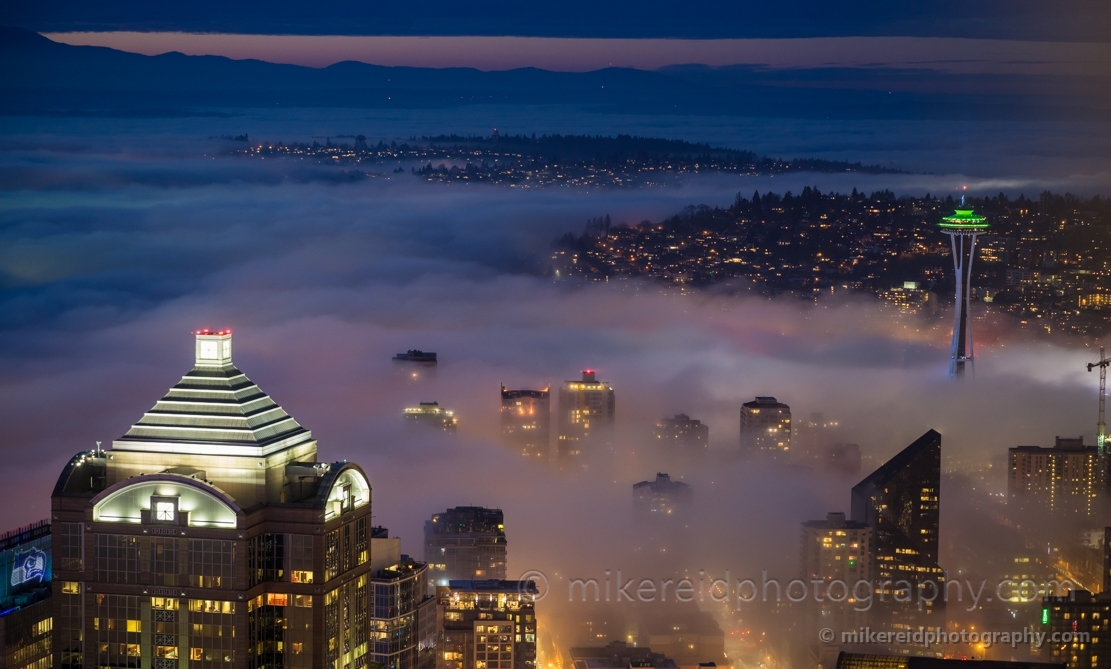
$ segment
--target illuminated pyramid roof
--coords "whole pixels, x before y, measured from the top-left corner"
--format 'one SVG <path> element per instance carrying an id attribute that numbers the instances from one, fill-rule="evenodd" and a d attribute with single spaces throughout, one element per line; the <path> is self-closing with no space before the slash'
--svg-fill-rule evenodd
<path id="1" fill-rule="evenodd" d="M 226 455 L 261 456 L 312 440 L 311 433 L 300 425 L 265 393 L 231 363 L 231 331 L 214 332 L 206 330 L 196 333 L 196 365 L 122 437 L 112 443 L 115 450 Z"/>

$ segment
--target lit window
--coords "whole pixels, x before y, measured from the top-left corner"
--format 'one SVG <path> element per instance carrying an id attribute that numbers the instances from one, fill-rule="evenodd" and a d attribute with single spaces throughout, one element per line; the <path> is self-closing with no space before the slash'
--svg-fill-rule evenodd
<path id="1" fill-rule="evenodd" d="M 276 606 L 289 606 L 289 595 L 282 593 L 267 593 L 266 595 L 267 605 Z"/>
<path id="2" fill-rule="evenodd" d="M 67 581 L 62 583 L 62 594 L 80 594 L 80 582 L 71 582 Z"/>

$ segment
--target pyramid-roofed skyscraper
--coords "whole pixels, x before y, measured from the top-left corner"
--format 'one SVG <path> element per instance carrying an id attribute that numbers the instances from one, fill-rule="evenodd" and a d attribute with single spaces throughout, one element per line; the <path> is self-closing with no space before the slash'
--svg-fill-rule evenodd
<path id="1" fill-rule="evenodd" d="M 233 365 L 231 332 L 196 332 L 194 367 L 106 451 L 85 451 L 74 456 L 60 475 L 51 501 L 54 562 L 54 667 L 117 666 L 174 667 L 189 663 L 202 666 L 366 667 L 369 660 L 371 489 L 364 471 L 352 462 L 319 462 L 313 435 Z M 126 620 L 126 624 L 100 625 L 97 620 Z"/>

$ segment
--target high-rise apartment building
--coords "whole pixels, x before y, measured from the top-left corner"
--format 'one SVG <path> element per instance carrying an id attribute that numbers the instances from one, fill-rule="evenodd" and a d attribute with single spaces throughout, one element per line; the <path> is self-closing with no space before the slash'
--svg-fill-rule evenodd
<path id="1" fill-rule="evenodd" d="M 452 580 L 476 580 L 505 579 L 507 548 L 503 512 L 499 509 L 489 509 L 481 507 L 456 507 L 434 515 L 425 524 L 425 560 L 431 568 L 431 577 L 438 586 Z"/>
<path id="2" fill-rule="evenodd" d="M 510 390 L 501 385 L 501 432 L 503 441 L 509 446 L 516 449 L 524 456 L 545 459 L 549 458 L 550 440 L 550 392 L 548 387 L 542 390 Z"/>
<path id="3" fill-rule="evenodd" d="M 51 526 L 49 521 L 43 520 L 0 535 L 0 669 L 49 669 L 55 666 L 52 650 L 52 572 Z"/>
<path id="4" fill-rule="evenodd" d="M 318 462 L 316 440 L 232 363 L 231 332 L 196 332 L 194 368 L 107 450 L 77 453 L 60 474 L 52 499 L 53 579 L 55 667 L 143 667 L 354 668 L 367 667 L 369 656 L 371 489 L 364 472 L 352 462 Z"/>
<path id="5" fill-rule="evenodd" d="M 853 520 L 873 528 L 873 575 L 875 587 L 872 623 L 900 629 L 943 625 L 945 572 L 938 564 L 940 474 L 941 470 L 941 434 L 931 429 L 854 487 L 851 494 Z M 909 593 L 901 582 L 911 585 Z"/>
<path id="6" fill-rule="evenodd" d="M 436 592 L 442 629 L 442 647 L 436 652 L 437 662 L 436 669 L 536 669 L 537 627 L 534 604 L 539 591 L 533 581 L 491 580 L 453 580 L 447 587 L 438 587 Z"/>
<path id="7" fill-rule="evenodd" d="M 807 598 L 804 637 L 807 643 L 815 645 L 818 631 L 823 628 L 834 629 L 835 638 L 840 638 L 840 631 L 855 629 L 867 624 L 867 613 L 855 600 L 851 589 L 860 581 L 872 581 L 873 528 L 866 523 L 847 520 L 845 513 L 828 513 L 826 519 L 802 522 L 800 564 L 802 581 L 819 590 L 816 596 Z"/>
<path id="8" fill-rule="evenodd" d="M 817 580 L 828 582 L 838 580 L 848 583 L 872 579 L 873 528 L 865 523 L 846 519 L 846 513 L 827 513 L 827 519 L 802 522 L 801 543 L 801 564 L 803 576 L 807 583 Z"/>
<path id="9" fill-rule="evenodd" d="M 1039 508 L 1058 514 L 1086 516 L 1092 515 L 1097 497 L 1102 486 L 1098 449 L 1094 446 L 1084 446 L 1082 438 L 1065 438 L 1057 437 L 1053 449 L 1034 446 L 1020 446 L 1009 449 L 1008 489 L 1009 503 L 1028 509 Z"/>
<path id="10" fill-rule="evenodd" d="M 687 414 L 678 414 L 671 418 L 665 418 L 656 424 L 655 435 L 658 443 L 667 449 L 690 453 L 705 453 L 708 449 L 708 426 L 698 420 L 692 419 Z"/>
<path id="11" fill-rule="evenodd" d="M 559 416 L 557 442 L 557 450 L 560 458 L 567 459 L 582 455 L 592 442 L 605 441 L 613 427 L 615 420 L 615 392 L 608 383 L 597 380 L 595 370 L 583 370 L 581 381 L 566 381 L 559 390 Z"/>
<path id="12" fill-rule="evenodd" d="M 1047 633 L 1047 640 L 1041 651 L 1049 662 L 1062 663 L 1071 668 L 1096 668 L 1105 666 L 1111 654 L 1111 593 L 1094 594 L 1085 590 L 1073 590 L 1064 596 L 1044 596 L 1041 616 L 1042 630 Z"/>
<path id="13" fill-rule="evenodd" d="M 790 453 L 792 430 L 790 406 L 780 402 L 775 397 L 757 396 L 754 401 L 743 403 L 740 412 L 741 451 L 750 454 L 760 454 L 777 458 L 786 458 Z"/>

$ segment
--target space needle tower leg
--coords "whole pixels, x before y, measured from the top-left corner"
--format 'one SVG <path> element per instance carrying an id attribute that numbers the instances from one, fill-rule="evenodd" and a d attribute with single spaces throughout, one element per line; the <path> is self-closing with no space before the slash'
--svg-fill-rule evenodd
<path id="1" fill-rule="evenodd" d="M 959 362 L 961 333 L 964 325 L 962 316 L 964 284 L 962 262 L 963 258 L 962 249 L 963 245 L 959 241 L 959 235 L 950 234 L 955 276 L 955 291 L 954 314 L 949 372 L 950 377 L 959 375 L 963 369 Z"/>

